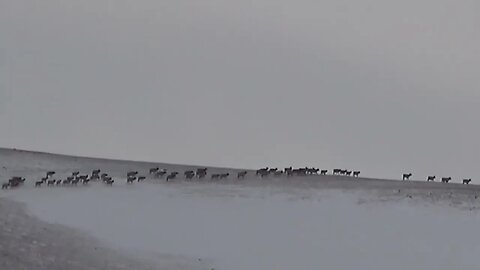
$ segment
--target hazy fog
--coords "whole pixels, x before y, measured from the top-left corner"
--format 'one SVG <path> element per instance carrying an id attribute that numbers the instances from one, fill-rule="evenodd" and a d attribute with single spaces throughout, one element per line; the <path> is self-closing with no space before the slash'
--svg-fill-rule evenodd
<path id="1" fill-rule="evenodd" d="M 0 0 L 0 146 L 94 156 L 242 167 L 305 165 L 327 168 L 338 167 L 358 169 L 370 176 L 396 177 L 407 169 L 422 178 L 428 174 L 480 178 L 477 168 L 480 163 L 480 127 L 476 118 L 480 115 L 480 1 L 412 0 L 399 1 L 369 0 L 288 1 L 284 0 L 231 1 L 211 0 L 111 0 L 59 1 Z"/>

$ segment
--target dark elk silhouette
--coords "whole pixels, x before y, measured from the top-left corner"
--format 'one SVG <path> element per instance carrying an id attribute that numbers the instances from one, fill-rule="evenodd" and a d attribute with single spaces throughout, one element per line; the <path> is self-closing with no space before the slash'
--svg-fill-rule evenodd
<path id="1" fill-rule="evenodd" d="M 69 177 L 68 177 L 64 180 L 63 180 L 62 184 L 65 185 L 71 184 L 73 180 L 77 178 L 78 177 L 71 176 Z"/>
<path id="2" fill-rule="evenodd" d="M 137 175 L 138 173 L 138 171 L 131 171 L 127 173 L 127 177 L 132 177 Z"/>
<path id="3" fill-rule="evenodd" d="M 114 181 L 113 179 L 108 179 L 110 180 L 106 180 L 105 183 L 106 185 L 111 186 L 113 185 Z"/>
<path id="4" fill-rule="evenodd" d="M 211 179 L 224 179 L 228 178 L 230 174 L 228 173 L 225 173 L 221 174 L 213 174 L 211 175 Z"/>
<path id="5" fill-rule="evenodd" d="M 15 176 L 9 179 L 8 182 L 2 184 L 2 189 L 5 189 L 18 187 L 24 184 L 26 180 L 25 178 Z"/>
<path id="6" fill-rule="evenodd" d="M 271 168 L 268 170 L 270 173 L 274 173 L 279 170 L 278 169 L 278 168 Z"/>
<path id="7" fill-rule="evenodd" d="M 8 186 L 4 187 L 6 188 L 10 187 L 11 188 L 19 187 L 25 183 L 26 179 L 21 177 L 17 177 L 15 176 L 8 180 Z"/>
<path id="8" fill-rule="evenodd" d="M 137 181 L 137 177 L 135 176 L 129 176 L 127 179 L 127 183 L 130 184 L 132 184 L 136 179 Z"/>
<path id="9" fill-rule="evenodd" d="M 178 172 L 171 172 L 166 178 L 167 183 L 169 180 L 172 180 L 176 178 L 178 174 Z"/>
<path id="10" fill-rule="evenodd" d="M 463 179 L 463 182 L 461 183 L 466 184 L 468 184 L 473 180 L 469 179 Z"/>
<path id="11" fill-rule="evenodd" d="M 320 173 L 322 175 L 326 175 L 328 172 L 328 170 L 321 170 Z"/>
<path id="12" fill-rule="evenodd" d="M 186 179 L 190 179 L 189 180 L 194 178 L 195 176 L 195 172 L 192 170 L 187 170 L 189 171 L 185 171 L 184 174 Z"/>
<path id="13" fill-rule="evenodd" d="M 431 181 L 435 181 L 436 177 L 437 176 L 428 176 L 427 178 L 427 182 Z"/>
<path id="14" fill-rule="evenodd" d="M 237 174 L 237 178 L 240 179 L 246 178 L 244 177 L 246 176 L 248 172 L 246 171 L 241 171 L 243 172 L 238 172 Z"/>
<path id="15" fill-rule="evenodd" d="M 334 169 L 332 172 L 333 175 L 337 175 L 350 176 L 354 173 L 353 171 L 341 169 Z"/>
<path id="16" fill-rule="evenodd" d="M 402 180 L 409 180 L 412 175 L 412 173 L 407 173 L 409 174 L 403 174 L 403 176 Z"/>
<path id="17" fill-rule="evenodd" d="M 99 169 L 94 170 L 92 172 L 92 176 L 91 174 L 90 180 L 95 181 L 100 179 L 100 174 L 101 170 Z"/>
<path id="18" fill-rule="evenodd" d="M 164 170 L 160 170 L 156 172 L 155 173 L 155 177 L 160 178 L 164 177 L 167 173 L 167 170 L 163 169 Z"/>
<path id="19" fill-rule="evenodd" d="M 106 176 L 102 178 L 102 181 L 108 186 L 112 186 L 114 182 L 115 181 L 111 178 L 113 177 Z"/>
<path id="20" fill-rule="evenodd" d="M 199 168 L 196 170 L 196 174 L 197 178 L 202 179 L 206 177 L 207 175 L 207 170 L 209 169 L 205 168 Z"/>
<path id="21" fill-rule="evenodd" d="M 263 168 L 256 171 L 256 176 L 265 177 L 269 175 L 270 173 L 270 171 L 268 167 L 264 168 Z"/>
<path id="22" fill-rule="evenodd" d="M 158 167 L 154 168 L 151 168 L 149 171 L 150 174 L 154 174 L 160 170 L 160 168 Z"/>
<path id="23" fill-rule="evenodd" d="M 442 183 L 450 183 L 448 182 L 452 180 L 452 178 L 450 177 L 443 177 L 441 180 Z"/>

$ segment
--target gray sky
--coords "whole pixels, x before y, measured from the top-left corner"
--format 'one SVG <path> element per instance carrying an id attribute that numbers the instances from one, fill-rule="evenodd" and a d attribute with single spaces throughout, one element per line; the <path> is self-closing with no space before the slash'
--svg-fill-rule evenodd
<path id="1" fill-rule="evenodd" d="M 480 113 L 480 1 L 430 0 L 387 1 L 383 0 L 301 0 L 297 1 L 275 0 L 235 1 L 213 0 L 109 0 L 62 1 L 0 0 L 0 145 L 4 146 L 91 156 L 242 167 L 305 165 L 325 168 L 342 167 L 362 170 L 368 176 L 397 177 L 404 171 L 412 171 L 420 178 L 430 174 L 480 178 L 477 168 L 480 163 L 480 127 L 476 118 Z"/>

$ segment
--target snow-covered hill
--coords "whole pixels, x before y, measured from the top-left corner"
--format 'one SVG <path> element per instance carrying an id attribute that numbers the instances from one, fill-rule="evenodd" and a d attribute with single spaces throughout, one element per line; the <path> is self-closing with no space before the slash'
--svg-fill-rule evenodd
<path id="1" fill-rule="evenodd" d="M 418 182 L 408 182 L 374 179 L 322 176 L 261 179 L 251 176 L 243 180 L 232 179 L 215 181 L 208 180 L 187 182 L 181 177 L 173 183 L 150 179 L 144 183 L 126 184 L 124 176 L 128 170 L 136 170 L 148 174 L 147 169 L 153 166 L 182 171 L 195 166 L 172 165 L 82 158 L 2 149 L 0 153 L 1 179 L 16 175 L 27 177 L 27 184 L 19 189 L 0 192 L 2 198 L 25 203 L 29 212 L 45 222 L 61 224 L 87 232 L 114 248 L 119 249 L 147 262 L 156 264 L 161 269 L 297 269 L 358 269 L 373 270 L 420 269 L 424 270 L 477 269 L 480 265 L 475 255 L 480 252 L 480 236 L 475 232 L 480 219 L 479 186 Z M 117 181 L 113 187 L 107 187 L 99 183 L 76 187 L 33 188 L 33 181 L 49 170 L 56 170 L 61 177 L 76 169 L 86 173 L 97 168 L 114 175 Z M 216 172 L 235 171 L 227 169 L 211 169 Z M 61 237 L 50 241 L 63 242 Z"/>

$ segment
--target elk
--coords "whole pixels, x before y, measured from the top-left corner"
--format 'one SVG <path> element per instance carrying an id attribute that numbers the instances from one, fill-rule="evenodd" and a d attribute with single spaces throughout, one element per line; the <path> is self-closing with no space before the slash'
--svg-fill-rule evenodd
<path id="1" fill-rule="evenodd" d="M 469 179 L 463 179 L 463 182 L 461 183 L 466 184 L 468 184 L 473 180 Z"/>
<path id="2" fill-rule="evenodd" d="M 134 176 L 136 176 L 138 173 L 138 171 L 131 171 L 127 173 L 127 177 Z"/>
<path id="3" fill-rule="evenodd" d="M 242 171 L 237 173 L 237 178 L 240 179 L 241 178 L 242 179 L 246 177 L 244 176 L 246 176 L 248 172 L 246 171 Z"/>
<path id="4" fill-rule="evenodd" d="M 192 180 L 195 175 L 195 172 L 192 170 L 188 170 L 190 171 L 185 171 L 184 174 L 185 178 L 190 180 L 191 178 Z"/>
<path id="5" fill-rule="evenodd" d="M 104 181 L 106 185 L 112 186 L 114 182 L 114 180 L 110 178 L 111 179 L 108 179 Z"/>
<path id="6" fill-rule="evenodd" d="M 299 169 L 294 169 L 292 172 L 292 173 L 297 175 L 298 176 L 305 176 L 307 173 L 307 168 L 297 168 Z"/>
<path id="7" fill-rule="evenodd" d="M 169 180 L 172 180 L 176 178 L 178 173 L 179 172 L 174 172 L 170 173 L 166 178 L 167 183 Z"/>
<path id="8" fill-rule="evenodd" d="M 207 174 L 207 170 L 209 169 L 205 168 L 198 168 L 196 171 L 196 175 L 199 179 L 204 178 L 205 178 Z"/>
<path id="9" fill-rule="evenodd" d="M 127 179 L 127 183 L 130 184 L 131 184 L 138 178 L 134 176 L 129 176 Z"/>
<path id="10" fill-rule="evenodd" d="M 407 173 L 409 174 L 403 174 L 403 180 L 406 181 L 404 180 L 409 180 L 412 175 L 412 173 Z"/>
<path id="11" fill-rule="evenodd" d="M 427 178 L 427 182 L 431 181 L 435 181 L 436 177 L 437 176 L 428 176 Z"/>
<path id="12" fill-rule="evenodd" d="M 161 178 L 167 174 L 167 171 L 165 170 L 160 170 L 155 173 L 155 177 Z"/>
<path id="13" fill-rule="evenodd" d="M 443 177 L 441 180 L 442 183 L 447 183 L 453 179 L 450 177 Z"/>
<path id="14" fill-rule="evenodd" d="M 24 184 L 24 183 L 26 179 L 21 177 L 12 177 L 12 178 L 8 180 L 8 183 L 10 188 L 17 187 Z"/>
<path id="15" fill-rule="evenodd" d="M 153 174 L 159 171 L 161 169 L 158 167 L 154 168 L 151 168 L 149 171 L 150 174 Z"/>
<path id="16" fill-rule="evenodd" d="M 264 177 L 269 175 L 270 173 L 270 171 L 268 167 L 264 168 L 263 168 L 256 171 L 256 176 Z"/>
<path id="17" fill-rule="evenodd" d="M 262 178 L 266 177 L 270 175 L 270 171 L 266 170 L 262 170 L 259 172 L 257 172 L 257 175 L 260 175 L 261 179 Z"/>

